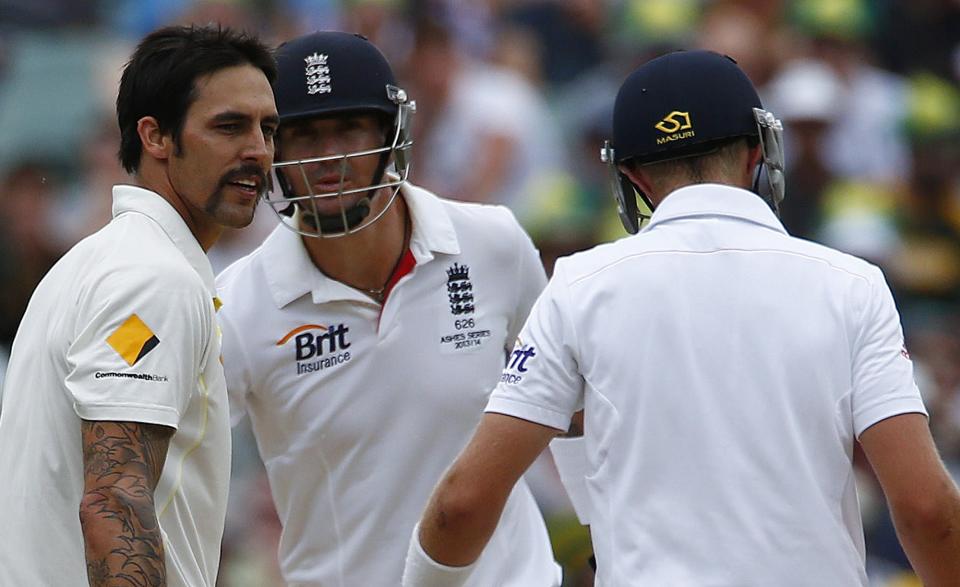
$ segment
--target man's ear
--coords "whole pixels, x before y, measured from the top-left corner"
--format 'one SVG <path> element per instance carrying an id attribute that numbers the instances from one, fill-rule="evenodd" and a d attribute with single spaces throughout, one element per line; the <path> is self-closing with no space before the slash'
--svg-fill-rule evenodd
<path id="1" fill-rule="evenodd" d="M 748 146 L 746 165 L 746 173 L 747 177 L 752 177 L 762 159 L 762 148 L 759 142 L 753 146 Z"/>
<path id="2" fill-rule="evenodd" d="M 174 153 L 174 142 L 171 134 L 162 132 L 158 122 L 153 116 L 147 116 L 138 120 L 137 127 L 137 131 L 141 141 L 143 152 L 155 159 L 160 160 L 166 160 Z"/>
<path id="3" fill-rule="evenodd" d="M 630 165 L 620 164 L 618 167 L 619 171 L 623 174 L 636 186 L 645 194 L 649 197 L 654 193 L 653 185 L 648 175 L 640 165 Z"/>

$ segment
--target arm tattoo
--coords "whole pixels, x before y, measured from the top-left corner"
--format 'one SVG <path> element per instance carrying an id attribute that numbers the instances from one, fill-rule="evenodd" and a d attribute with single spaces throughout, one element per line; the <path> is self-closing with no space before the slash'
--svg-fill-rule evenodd
<path id="1" fill-rule="evenodd" d="M 82 427 L 85 486 L 80 512 L 85 541 L 88 580 L 91 586 L 146 586 L 165 585 L 164 547 L 155 511 L 154 492 L 162 470 L 172 429 L 157 425 L 117 422 L 83 421 Z"/>

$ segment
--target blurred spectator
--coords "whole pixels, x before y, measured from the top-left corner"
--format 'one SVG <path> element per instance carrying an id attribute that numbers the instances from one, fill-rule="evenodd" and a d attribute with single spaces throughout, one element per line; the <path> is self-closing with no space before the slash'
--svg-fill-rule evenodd
<path id="1" fill-rule="evenodd" d="M 824 191 L 833 178 L 828 166 L 825 147 L 826 134 L 837 119 L 837 104 L 842 103 L 844 90 L 838 76 L 826 64 L 813 60 L 802 60 L 787 64 L 768 85 L 764 105 L 783 121 L 785 146 L 787 196 L 781 205 L 781 219 L 791 235 L 812 239 L 821 220 L 820 215 Z"/>
<path id="2" fill-rule="evenodd" d="M 0 0 L 0 28 L 14 27 L 35 28 L 43 28 L 73 26 L 80 25 L 91 26 L 96 24 L 98 15 L 95 2 L 78 2 L 71 0 L 32 0 L 28 2 L 21 0 Z"/>
<path id="3" fill-rule="evenodd" d="M 525 79 L 529 84 L 536 88 L 542 88 L 544 83 L 543 75 L 541 46 L 535 36 L 526 29 L 508 25 L 499 30 L 497 39 L 489 59 L 491 65 L 513 72 Z"/>
<path id="4" fill-rule="evenodd" d="M 277 43 L 317 30 L 330 30 L 340 28 L 342 21 L 342 13 L 344 2 L 340 0 L 275 0 L 271 2 L 273 9 L 268 11 L 267 17 L 272 23 L 276 37 Z M 342 30 L 354 30 L 347 27 Z"/>
<path id="5" fill-rule="evenodd" d="M 131 178 L 119 164 L 118 155 L 120 136 L 116 121 L 104 114 L 85 138 L 79 148 L 80 169 L 78 178 L 67 185 L 62 195 L 64 212 L 61 223 L 63 230 L 52 236 L 64 250 L 106 225 L 112 217 L 112 187 L 117 184 L 131 183 Z"/>
<path id="6" fill-rule="evenodd" d="M 191 0 L 103 0 L 101 7 L 101 14 L 104 21 L 109 24 L 109 29 L 115 31 L 125 37 L 133 39 L 140 38 L 151 31 L 171 22 L 191 4 Z"/>
<path id="7" fill-rule="evenodd" d="M 539 0 L 520 4 L 505 10 L 504 19 L 531 31 L 542 48 L 543 77 L 550 85 L 559 86 L 569 82 L 585 71 L 599 64 L 605 56 L 604 38 L 608 15 L 608 2 L 592 0 Z"/>
<path id="8" fill-rule="evenodd" d="M 620 47 L 634 45 L 684 47 L 690 45 L 697 33 L 697 27 L 703 16 L 705 4 L 702 0 L 626 0 L 613 9 L 614 22 L 607 24 L 614 29 Z"/>
<path id="9" fill-rule="evenodd" d="M 414 137 L 420 143 L 413 169 L 414 180 L 443 196 L 460 199 L 518 206 L 529 184 L 539 175 L 557 168 L 559 164 L 559 146 L 554 124 L 543 98 L 528 81 L 513 71 L 474 61 L 460 50 L 445 28 L 432 21 L 422 21 L 417 28 L 414 47 L 407 64 L 406 78 L 411 82 L 411 94 L 418 104 Z"/>
<path id="10" fill-rule="evenodd" d="M 880 2 L 877 28 L 873 37 L 876 50 L 882 63 L 892 71 L 906 75 L 916 71 L 927 71 L 938 76 L 960 82 L 960 4 L 954 0 L 910 0 Z"/>
<path id="11" fill-rule="evenodd" d="M 369 39 L 393 62 L 402 63 L 410 48 L 412 32 L 403 17 L 401 0 L 350 0 L 344 3 L 341 30 L 358 33 Z M 301 34 L 313 32 L 305 29 Z"/>
<path id="12" fill-rule="evenodd" d="M 260 16 L 252 0 L 197 0 L 186 4 L 183 11 L 178 13 L 173 20 L 181 24 L 202 23 L 217 23 L 238 30 L 257 31 L 261 23 L 259 22 Z"/>
<path id="13" fill-rule="evenodd" d="M 64 167 L 76 165 L 76 147 L 95 119 L 98 112 L 93 82 L 101 79 L 94 75 L 94 65 L 101 56 L 102 41 L 92 35 L 47 31 L 19 32 L 8 37 L 10 44 L 9 70 L 0 95 L 0 162 L 0 169 L 26 157 Z"/>
<path id="14" fill-rule="evenodd" d="M 612 97 L 607 101 L 595 100 L 591 107 L 583 107 L 579 112 L 569 111 L 572 128 L 568 129 L 568 138 L 564 142 L 568 147 L 569 164 L 566 169 L 542 177 L 531 186 L 529 197 L 518 210 L 518 217 L 537 245 L 547 274 L 551 274 L 556 259 L 593 246 L 612 236 L 605 230 L 611 221 L 617 224 L 616 238 L 624 235 L 616 215 L 614 201 L 610 188 L 609 170 L 599 157 L 599 146 L 611 137 Z"/>
<path id="15" fill-rule="evenodd" d="M 58 213 L 58 205 L 54 197 L 56 188 L 51 169 L 39 161 L 23 161 L 11 167 L 0 181 L 0 226 L 5 227 L 0 233 L 0 296 L 0 343 L 9 350 L 24 311 L 34 288 L 62 253 L 64 249 L 58 244 L 56 236 L 61 229 Z"/>
<path id="16" fill-rule="evenodd" d="M 865 41 L 870 31 L 869 7 L 866 0 L 843 0 L 833 5 L 833 0 L 796 0 L 793 4 L 794 25 L 810 39 L 810 54 L 832 68 L 845 87 L 843 102 L 837 103 L 837 120 L 829 132 L 825 146 L 827 160 L 836 176 L 889 183 L 909 174 L 910 160 L 907 146 L 902 136 L 900 124 L 905 114 L 907 93 L 905 79 L 872 65 L 873 57 Z"/>
<path id="17" fill-rule="evenodd" d="M 751 2 L 718 1 L 711 4 L 706 10 L 699 28 L 696 43 L 700 48 L 712 50 L 733 57 L 757 87 L 761 87 L 769 81 L 783 55 L 780 22 L 763 20 L 770 15 L 765 11 L 755 10 Z"/>
<path id="18" fill-rule="evenodd" d="M 506 4 L 515 3 L 517 0 L 407 0 L 408 12 L 413 22 L 428 18 L 442 24 L 452 39 L 455 39 L 460 50 L 473 57 L 483 59 L 490 53 L 493 45 L 494 30 L 497 25 L 498 12 Z"/>
<path id="19" fill-rule="evenodd" d="M 909 342 L 912 356 L 926 384 L 924 398 L 930 413 L 930 425 L 943 458 L 954 469 L 960 465 L 960 313 L 949 316 L 938 315 L 935 322 L 916 327 Z"/>
<path id="20" fill-rule="evenodd" d="M 897 194 L 893 189 L 882 183 L 842 179 L 834 179 L 824 189 L 820 214 L 823 221 L 814 236 L 816 240 L 843 251 L 866 259 L 883 267 L 887 266 L 900 246 L 900 236 L 897 230 L 896 219 Z"/>
<path id="21" fill-rule="evenodd" d="M 905 184 L 898 211 L 898 228 L 902 243 L 897 255 L 891 260 L 889 268 L 894 287 L 907 321 L 915 317 L 925 321 L 925 314 L 942 314 L 960 306 L 960 91 L 946 81 L 927 75 L 914 77 L 909 87 L 909 114 L 904 125 L 909 138 L 913 160 L 912 172 Z"/>

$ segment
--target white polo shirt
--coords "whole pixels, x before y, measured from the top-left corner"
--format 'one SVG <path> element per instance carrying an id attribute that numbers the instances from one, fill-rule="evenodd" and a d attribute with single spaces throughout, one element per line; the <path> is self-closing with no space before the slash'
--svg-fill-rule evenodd
<path id="1" fill-rule="evenodd" d="M 598 583 L 609 587 L 629 585 L 744 587 L 755 586 L 866 585 L 863 537 L 851 462 L 855 438 L 872 424 L 896 414 L 925 411 L 914 381 L 893 299 L 879 269 L 859 259 L 788 235 L 763 201 L 748 191 L 717 185 L 700 185 L 677 190 L 664 200 L 643 233 L 558 261 L 553 278 L 536 304 L 487 409 L 565 430 L 574 411 L 584 407 L 591 528 L 599 568 Z"/>
<path id="2" fill-rule="evenodd" d="M 130 186 L 115 186 L 112 222 L 74 247 L 49 272 L 35 290 L 17 333 L 4 386 L 0 423 L 0 585 L 86 586 L 87 577 L 79 510 L 84 481 L 80 420 L 130 421 L 175 427 L 155 496 L 158 518 L 164 539 L 168 586 L 214 587 L 226 509 L 230 459 L 229 415 L 215 318 L 213 273 L 203 251 L 175 209 L 156 193 Z"/>
<path id="3" fill-rule="evenodd" d="M 417 265 L 397 283 L 382 307 L 360 292 L 323 275 L 311 262 L 299 235 L 280 225 L 256 251 L 218 275 L 225 362 L 233 421 L 248 413 L 283 526 L 279 557 L 285 580 L 293 586 L 349 587 L 399 585 L 410 535 L 437 481 L 466 444 L 500 375 L 506 352 L 546 280 L 536 249 L 506 208 L 449 202 L 408 184 L 401 189 L 412 218 L 410 250 Z M 542 517 L 526 485 L 520 482 L 508 501 L 506 512 L 470 584 L 474 587 L 545 587 L 559 584 L 559 570 L 554 562 Z"/>

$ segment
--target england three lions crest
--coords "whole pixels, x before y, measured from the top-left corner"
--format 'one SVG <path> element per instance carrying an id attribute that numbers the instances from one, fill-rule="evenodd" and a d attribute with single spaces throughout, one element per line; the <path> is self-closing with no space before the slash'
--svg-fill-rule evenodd
<path id="1" fill-rule="evenodd" d="M 305 57 L 305 73 L 307 88 L 307 93 L 311 95 L 328 93 L 332 93 L 332 87 L 327 54 L 320 54 L 316 53 Z"/>
<path id="2" fill-rule="evenodd" d="M 485 343 L 492 338 L 492 331 L 486 327 L 484 318 L 477 313 L 474 287 L 470 277 L 470 267 L 464 264 L 454 263 L 447 270 L 446 293 L 451 314 L 439 313 L 440 343 L 440 351 L 444 354 L 455 354 L 477 352 L 486 347 Z"/>
<path id="3" fill-rule="evenodd" d="M 469 266 L 455 263 L 447 270 L 448 279 L 447 284 L 447 292 L 451 311 L 453 315 L 458 316 L 473 313 L 475 309 L 473 291 L 473 286 L 469 277 Z"/>

